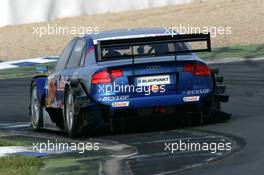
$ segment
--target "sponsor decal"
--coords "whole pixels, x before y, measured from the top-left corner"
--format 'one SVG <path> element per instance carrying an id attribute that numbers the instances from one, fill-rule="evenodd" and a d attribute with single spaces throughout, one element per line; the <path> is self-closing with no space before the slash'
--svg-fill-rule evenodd
<path id="1" fill-rule="evenodd" d="M 112 101 L 121 100 L 125 100 L 130 97 L 128 96 L 130 95 L 126 95 L 124 96 L 112 96 L 102 97 L 97 100 L 102 101 Z"/>
<path id="2" fill-rule="evenodd" d="M 192 102 L 199 101 L 200 97 L 201 96 L 187 96 L 189 97 L 184 97 L 183 100 L 185 102 Z"/>
<path id="3" fill-rule="evenodd" d="M 150 87 L 152 92 L 158 92 L 159 90 L 159 86 L 157 85 L 153 85 L 151 86 Z"/>
<path id="4" fill-rule="evenodd" d="M 182 92 L 186 95 L 191 95 L 202 94 L 206 94 L 210 92 L 210 89 L 199 89 L 195 90 L 190 90 L 184 91 Z"/>
<path id="5" fill-rule="evenodd" d="M 146 66 L 146 68 L 147 70 L 156 71 L 160 70 L 161 66 L 159 65 L 152 65 L 150 66 Z"/>
<path id="6" fill-rule="evenodd" d="M 55 86 L 54 81 L 56 79 L 52 78 L 48 80 L 48 87 L 47 92 L 48 96 L 47 101 L 47 106 L 50 106 L 55 103 L 56 99 L 55 98 L 55 88 L 56 90 Z"/>
<path id="7" fill-rule="evenodd" d="M 46 86 L 46 89 L 48 96 L 46 100 L 47 100 L 46 102 L 48 107 L 61 108 L 63 108 L 64 104 L 63 105 L 64 91 L 65 85 L 70 83 L 69 79 L 66 75 L 66 77 L 60 76 L 55 76 L 53 75 L 49 77 L 48 82 Z"/>
<path id="8" fill-rule="evenodd" d="M 163 85 L 170 84 L 170 76 L 168 75 L 159 75 L 157 76 L 150 76 L 138 77 L 137 80 L 137 86 L 143 86 L 158 85 Z"/>
<path id="9" fill-rule="evenodd" d="M 70 84 L 70 82 L 69 77 L 65 76 L 67 77 L 59 76 L 61 77 L 57 78 L 57 85 L 58 83 L 57 87 L 57 91 L 64 91 L 64 89 L 66 85 L 66 84 Z"/>
<path id="10" fill-rule="evenodd" d="M 125 107 L 129 106 L 129 101 L 124 101 L 120 102 L 112 102 L 112 107 Z"/>

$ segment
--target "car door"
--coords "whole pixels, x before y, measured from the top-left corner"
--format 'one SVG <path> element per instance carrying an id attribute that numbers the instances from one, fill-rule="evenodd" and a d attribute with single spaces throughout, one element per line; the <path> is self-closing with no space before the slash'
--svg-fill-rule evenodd
<path id="1" fill-rule="evenodd" d="M 61 89 L 60 88 L 61 77 L 66 67 L 70 56 L 75 45 L 77 41 L 77 39 L 74 39 L 69 42 L 69 43 L 65 48 L 61 54 L 59 59 L 56 65 L 53 73 L 48 77 L 47 88 L 47 107 L 50 107 L 57 108 L 61 106 L 61 101 L 62 101 L 60 93 Z M 58 93 L 59 91 L 59 95 Z"/>
<path id="2" fill-rule="evenodd" d="M 85 40 L 81 38 L 77 40 L 71 52 L 67 63 L 63 70 L 59 72 L 60 73 L 56 75 L 57 77 L 57 83 L 55 86 L 56 88 L 55 93 L 55 97 L 57 101 L 57 105 L 59 108 L 63 108 L 64 102 L 64 93 L 66 84 L 68 84 L 72 81 L 70 80 L 77 79 L 78 77 L 78 73 L 81 68 L 82 61 L 84 56 L 85 46 Z"/>
<path id="3" fill-rule="evenodd" d="M 84 57 L 85 47 L 86 43 L 84 39 L 80 38 L 76 43 L 69 58 L 68 62 L 65 69 L 62 72 L 63 77 L 62 77 L 65 81 L 66 79 L 68 83 L 73 79 L 79 78 L 78 77 L 79 70 L 83 67 L 82 66 Z"/>

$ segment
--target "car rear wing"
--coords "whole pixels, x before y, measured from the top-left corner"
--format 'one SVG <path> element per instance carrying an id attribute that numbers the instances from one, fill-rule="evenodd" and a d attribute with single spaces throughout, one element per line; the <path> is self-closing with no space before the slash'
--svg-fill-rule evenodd
<path id="1" fill-rule="evenodd" d="M 98 40 L 97 43 L 97 61 L 106 61 L 113 60 L 126 59 L 126 58 L 135 60 L 134 59 L 135 57 L 148 56 L 159 56 L 174 55 L 190 53 L 199 52 L 211 52 L 211 48 L 210 33 L 206 34 L 187 34 L 169 35 L 165 35 L 149 36 L 134 38 L 117 39 L 105 40 Z M 200 43 L 206 47 L 200 47 L 196 48 L 188 47 L 184 50 L 179 50 L 175 49 L 174 51 L 166 52 L 167 53 L 149 54 L 142 54 L 134 53 L 134 51 L 133 47 L 136 46 L 152 44 L 181 43 L 187 43 L 190 45 L 201 42 Z M 116 48 L 117 47 L 129 47 L 130 49 L 130 53 L 125 55 L 118 55 L 112 56 L 105 58 L 103 55 L 103 50 L 106 49 L 112 48 Z"/>

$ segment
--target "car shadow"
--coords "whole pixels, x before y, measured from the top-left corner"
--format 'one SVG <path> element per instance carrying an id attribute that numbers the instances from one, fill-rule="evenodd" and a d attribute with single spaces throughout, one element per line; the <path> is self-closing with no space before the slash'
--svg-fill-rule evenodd
<path id="1" fill-rule="evenodd" d="M 131 134 L 151 132 L 156 132 L 172 130 L 181 129 L 185 129 L 198 126 L 215 124 L 220 123 L 226 122 L 229 118 L 227 118 L 216 116 L 208 121 L 201 124 L 201 120 L 200 115 L 177 114 L 166 115 L 162 114 L 161 115 L 157 114 L 152 115 L 140 117 L 128 116 L 124 116 L 118 119 L 114 120 L 113 125 L 114 130 L 113 128 L 112 131 L 109 125 L 106 129 L 105 129 L 99 132 L 91 133 L 87 132 L 87 130 L 85 130 L 81 133 L 80 134 L 81 137 L 97 137 L 113 135 L 127 134 Z"/>

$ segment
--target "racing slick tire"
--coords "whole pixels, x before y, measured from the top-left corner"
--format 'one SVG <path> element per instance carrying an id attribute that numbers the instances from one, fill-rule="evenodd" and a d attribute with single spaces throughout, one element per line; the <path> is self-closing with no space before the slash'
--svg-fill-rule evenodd
<path id="1" fill-rule="evenodd" d="M 43 125 L 43 110 L 41 104 L 38 99 L 37 92 L 37 88 L 35 83 L 33 82 L 31 86 L 30 97 L 30 107 L 29 114 L 30 112 L 31 125 L 34 130 L 39 130 Z"/>
<path id="2" fill-rule="evenodd" d="M 225 121 L 230 119 L 231 116 L 232 115 L 221 111 L 221 101 L 217 100 L 216 97 L 217 95 L 222 94 L 225 92 L 225 86 L 220 90 L 221 91 L 217 90 L 217 87 L 222 85 L 224 77 L 218 77 L 219 71 L 219 69 L 214 69 L 216 70 L 212 70 L 212 79 L 214 88 L 213 89 L 212 98 L 211 98 L 204 103 L 203 114 L 203 119 L 205 123 L 209 123 L 217 121 Z"/>
<path id="3" fill-rule="evenodd" d="M 78 107 L 77 101 L 77 97 L 81 95 L 81 91 L 79 87 L 78 86 L 74 87 L 72 87 L 68 86 L 65 90 L 65 95 L 64 112 L 64 123 L 65 129 L 68 134 L 71 138 L 75 138 L 80 134 L 85 134 L 92 135 L 96 134 L 103 133 L 106 131 L 106 126 L 105 122 L 102 117 L 101 114 L 100 110 L 95 106 L 88 109 L 81 109 L 79 105 Z"/>
<path id="4" fill-rule="evenodd" d="M 65 94 L 64 112 L 64 121 L 65 129 L 69 136 L 69 137 L 74 138 L 76 138 L 80 129 L 80 121 L 82 113 L 80 111 L 76 111 L 75 102 L 75 97 L 72 89 L 70 87 L 66 89 Z"/>

